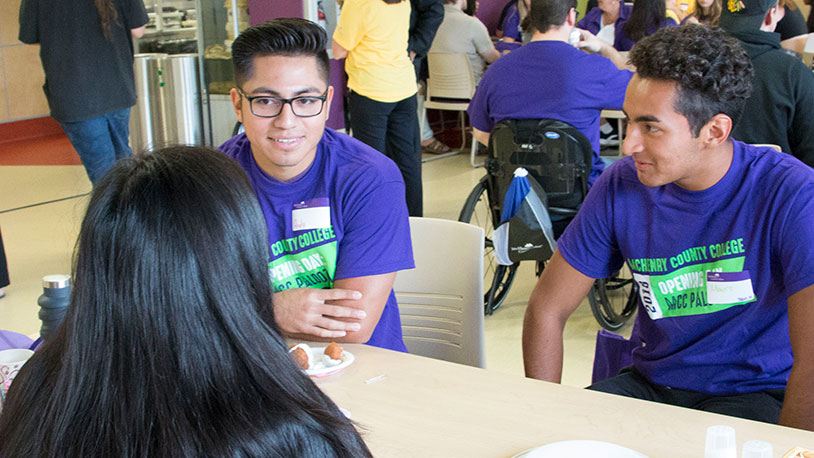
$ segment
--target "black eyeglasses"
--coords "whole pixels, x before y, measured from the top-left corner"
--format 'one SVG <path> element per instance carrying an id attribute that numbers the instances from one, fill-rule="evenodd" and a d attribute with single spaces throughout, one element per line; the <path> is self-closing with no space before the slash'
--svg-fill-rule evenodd
<path id="1" fill-rule="evenodd" d="M 282 111 L 286 104 L 290 104 L 292 110 L 295 116 L 300 117 L 311 117 L 319 115 L 322 111 L 324 104 L 327 99 L 327 90 L 320 96 L 299 96 L 288 99 L 270 96 L 249 96 L 240 88 L 236 89 L 249 101 L 251 113 L 257 117 L 270 118 L 278 116 Z"/>

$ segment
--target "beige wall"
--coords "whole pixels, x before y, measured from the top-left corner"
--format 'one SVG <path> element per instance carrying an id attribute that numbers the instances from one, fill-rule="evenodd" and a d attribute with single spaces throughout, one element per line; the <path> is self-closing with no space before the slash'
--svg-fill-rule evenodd
<path id="1" fill-rule="evenodd" d="M 44 74 L 39 57 L 39 45 L 25 45 L 17 40 L 18 30 L 18 13 L 21 0 L 0 0 L 0 123 L 30 118 L 46 116 L 50 113 L 42 88 L 44 81 Z"/>

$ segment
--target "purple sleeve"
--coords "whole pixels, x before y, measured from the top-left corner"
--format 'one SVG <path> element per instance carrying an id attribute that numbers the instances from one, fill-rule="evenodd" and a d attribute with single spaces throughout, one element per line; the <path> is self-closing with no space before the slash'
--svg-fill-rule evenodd
<path id="1" fill-rule="evenodd" d="M 469 104 L 467 111 L 470 118 L 470 124 L 475 128 L 484 132 L 490 132 L 494 126 L 495 122 L 490 116 L 488 102 L 492 76 L 495 72 L 490 70 L 495 69 L 494 65 L 486 71 L 477 87 L 474 95 Z"/>
<path id="2" fill-rule="evenodd" d="M 613 62 L 603 56 L 595 55 L 590 55 L 590 66 L 594 80 L 598 84 L 587 84 L 583 85 L 583 90 L 591 92 L 589 96 L 592 100 L 596 100 L 598 104 L 597 108 L 606 109 L 622 109 L 625 95 L 628 84 L 633 75 L 631 71 L 619 69 Z"/>
<path id="3" fill-rule="evenodd" d="M 407 209 L 404 197 L 405 190 L 403 182 L 395 180 L 386 181 L 379 180 L 369 186 L 364 186 L 362 192 L 353 192 L 352 199 L 345 212 L 344 236 L 339 245 L 335 280 L 387 273 L 414 267 Z"/>
<path id="4" fill-rule="evenodd" d="M 615 163 L 603 172 L 591 188 L 577 215 L 558 240 L 558 250 L 569 265 L 591 278 L 605 278 L 623 265 L 623 259 L 614 236 L 613 225 L 613 205 L 614 193 L 619 181 L 614 178 L 627 158 Z"/>
<path id="5" fill-rule="evenodd" d="M 781 244 L 779 248 L 780 258 L 779 267 L 782 271 L 784 288 L 787 297 L 809 286 L 814 284 L 814 244 L 809 242 L 814 239 L 814 187 L 808 179 L 806 184 L 795 188 L 795 195 L 786 196 L 791 205 L 787 207 L 786 215 L 782 220 L 781 228 L 775 238 Z M 791 169 L 789 173 L 800 173 Z"/>
<path id="6" fill-rule="evenodd" d="M 595 35 L 597 34 L 601 27 L 601 22 L 602 10 L 597 7 L 593 7 L 585 16 L 585 17 L 578 22 L 577 27 L 588 31 Z"/>

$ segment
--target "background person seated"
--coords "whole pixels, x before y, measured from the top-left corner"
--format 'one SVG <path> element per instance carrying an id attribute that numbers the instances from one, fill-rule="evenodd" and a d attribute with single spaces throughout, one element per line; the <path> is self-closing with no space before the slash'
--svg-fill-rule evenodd
<path id="1" fill-rule="evenodd" d="M 752 62 L 755 70 L 752 93 L 746 103 L 744 114 L 734 127 L 732 135 L 735 139 L 750 143 L 779 145 L 782 151 L 790 153 L 810 166 L 814 167 L 814 74 L 797 58 L 786 53 L 781 47 L 779 35 L 774 32 L 777 22 L 784 16 L 784 8 L 775 0 L 740 0 L 739 4 L 725 4 L 720 19 L 720 27 L 739 40 Z"/>
<path id="2" fill-rule="evenodd" d="M 588 31 L 595 35 L 600 39 L 610 45 L 614 44 L 616 26 L 627 20 L 630 16 L 632 9 L 632 5 L 627 5 L 621 0 L 598 0 L 598 6 L 593 8 L 578 22 L 577 27 Z"/>
<path id="3" fill-rule="evenodd" d="M 455 53 L 462 52 L 467 54 L 476 84 L 480 81 L 487 64 L 491 63 L 498 59 L 500 55 L 493 45 L 486 26 L 477 18 L 466 14 L 462 10 L 466 5 L 466 0 L 444 0 L 444 19 L 437 31 L 429 52 L 448 53 Z"/>
<path id="4" fill-rule="evenodd" d="M 522 26 L 530 10 L 530 0 L 517 0 L 507 5 L 503 22 L 500 29 L 502 32 L 501 41 L 508 43 L 519 43 L 523 41 L 523 30 Z"/>
<path id="5" fill-rule="evenodd" d="M 569 38 L 576 25 L 576 0 L 531 0 L 530 20 L 535 30 L 531 42 L 499 59 L 487 69 L 476 91 L 468 109 L 475 139 L 487 146 L 490 132 L 497 123 L 505 119 L 528 119 L 551 118 L 569 123 L 585 135 L 591 142 L 594 154 L 594 162 L 588 181 L 590 186 L 606 166 L 599 156 L 599 115 L 603 108 L 620 109 L 631 72 L 617 68 L 625 65 L 625 60 L 613 48 L 587 32 L 583 32 L 588 40 L 582 44 L 611 58 L 586 53 L 569 44 Z"/>
<path id="6" fill-rule="evenodd" d="M 263 216 L 244 173 L 232 159 L 203 148 L 176 147 L 118 162 L 95 186 L 80 232 L 73 275 L 73 295 L 62 327 L 25 364 L 11 387 L 0 418 L 0 457 L 132 457 L 207 456 L 218 457 L 303 456 L 372 456 L 351 423 L 325 395 L 291 361 L 272 315 L 260 316 L 272 300 L 265 257 L 267 249 Z"/>
<path id="7" fill-rule="evenodd" d="M 615 32 L 614 47 L 619 51 L 629 51 L 636 42 L 641 39 L 652 34 L 660 28 L 667 27 L 677 26 L 679 22 L 674 19 L 666 16 L 667 12 L 665 0 L 637 0 L 634 4 L 630 17 L 616 28 Z"/>
<path id="8" fill-rule="evenodd" d="M 814 426 L 814 357 L 814 340 L 810 337 L 814 314 L 814 171 L 794 158 L 768 147 L 755 147 L 730 139 L 730 132 L 751 90 L 752 66 L 742 47 L 722 30 L 696 25 L 663 29 L 637 43 L 629 55 L 637 70 L 628 87 L 623 109 L 630 120 L 622 150 L 629 156 L 614 163 L 600 176 L 573 221 L 558 240 L 558 248 L 532 292 L 524 321 L 523 348 L 526 376 L 559 383 L 562 374 L 563 326 L 597 278 L 607 277 L 626 263 L 639 287 L 638 336 L 644 344 L 632 351 L 633 366 L 590 387 L 596 390 L 685 407 L 812 430 Z"/>

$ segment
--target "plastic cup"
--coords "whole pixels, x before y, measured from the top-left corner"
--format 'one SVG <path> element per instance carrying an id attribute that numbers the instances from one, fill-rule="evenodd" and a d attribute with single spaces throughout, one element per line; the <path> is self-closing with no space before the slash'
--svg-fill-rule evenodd
<path id="1" fill-rule="evenodd" d="M 750 440 L 743 444 L 741 456 L 743 458 L 773 458 L 773 448 L 771 444 L 767 442 L 758 440 Z"/>
<path id="2" fill-rule="evenodd" d="M 704 458 L 737 458 L 736 433 L 734 428 L 724 425 L 716 425 L 707 427 L 705 451 Z"/>

